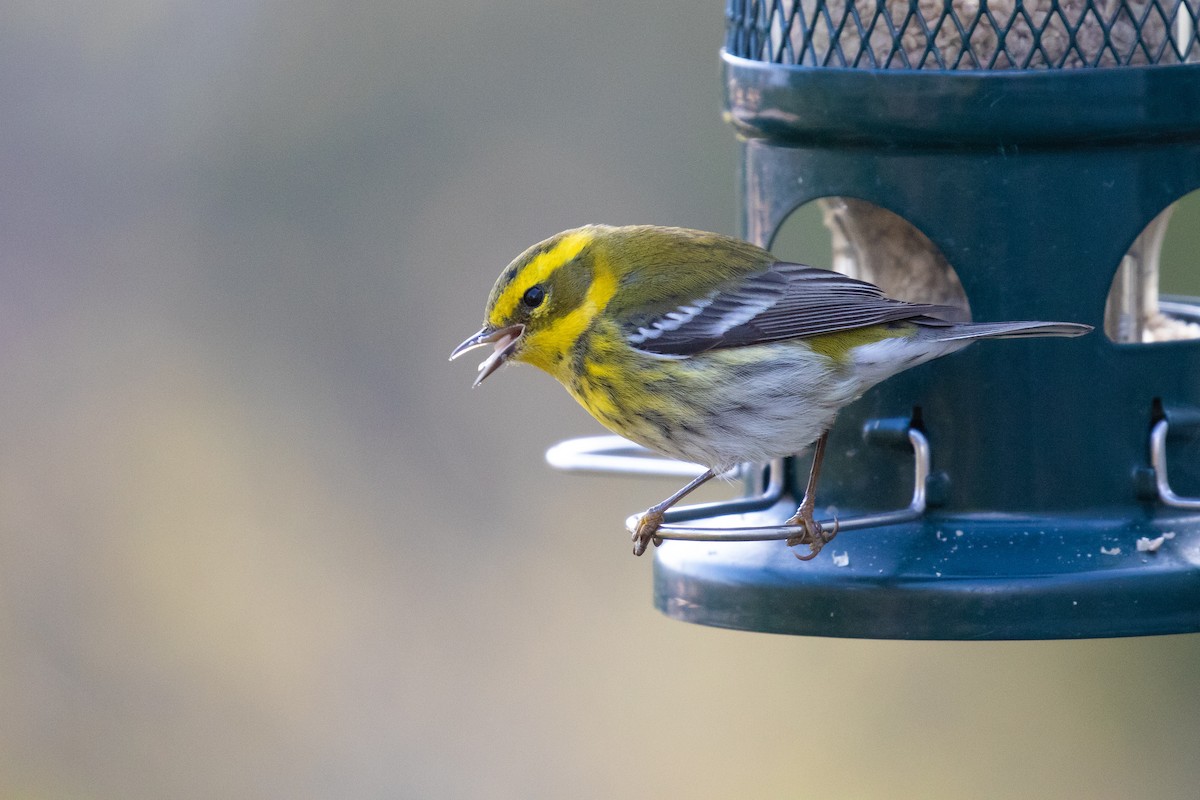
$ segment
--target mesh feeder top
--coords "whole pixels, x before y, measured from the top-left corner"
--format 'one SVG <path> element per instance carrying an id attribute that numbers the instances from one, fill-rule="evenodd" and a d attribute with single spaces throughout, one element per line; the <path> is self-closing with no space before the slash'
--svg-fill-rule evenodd
<path id="1" fill-rule="evenodd" d="M 729 0 L 726 49 L 730 54 L 751 60 L 812 67 L 911 70 L 1025 70 L 1177 64 L 1200 60 L 1200 0 L 891 0 Z"/>

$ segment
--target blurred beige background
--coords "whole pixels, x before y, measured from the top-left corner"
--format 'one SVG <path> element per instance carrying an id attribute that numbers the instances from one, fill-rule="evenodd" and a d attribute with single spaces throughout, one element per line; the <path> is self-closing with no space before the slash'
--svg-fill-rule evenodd
<path id="1" fill-rule="evenodd" d="M 785 798 L 1175 798 L 1193 796 L 1200 773 L 1200 638 L 1000 644 L 829 641 L 711 630 L 666 620 L 650 606 L 651 561 L 631 557 L 621 520 L 671 491 L 673 484 L 556 475 L 541 460 L 548 444 L 598 429 L 551 380 L 529 369 L 509 370 L 472 392 L 473 363 L 445 363 L 450 348 L 477 328 L 490 281 L 518 251 L 557 230 L 591 221 L 677 224 L 733 232 L 735 140 L 718 115 L 722 3 L 399 2 L 126 2 L 9 5 L 0 34 L 1 279 L 0 372 L 0 798 Z"/>

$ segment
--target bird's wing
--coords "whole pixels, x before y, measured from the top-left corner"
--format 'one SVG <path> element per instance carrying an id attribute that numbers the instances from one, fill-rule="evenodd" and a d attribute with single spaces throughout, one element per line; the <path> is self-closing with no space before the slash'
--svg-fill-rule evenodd
<path id="1" fill-rule="evenodd" d="M 951 307 L 909 303 L 888 299 L 877 286 L 830 271 L 780 261 L 767 269 L 726 284 L 704 296 L 661 313 L 632 320 L 627 324 L 627 340 L 633 347 L 656 354 L 682 356 L 713 349 L 745 346 L 820 335 L 902 320 L 917 320 L 926 325 L 947 325 L 961 317 L 960 311 Z"/>

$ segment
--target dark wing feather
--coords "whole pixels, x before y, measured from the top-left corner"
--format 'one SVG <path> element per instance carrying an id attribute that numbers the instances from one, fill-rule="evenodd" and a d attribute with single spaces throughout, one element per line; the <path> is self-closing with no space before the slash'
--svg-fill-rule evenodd
<path id="1" fill-rule="evenodd" d="M 928 325 L 946 325 L 961 318 L 962 312 L 952 307 L 909 303 L 888 299 L 877 286 L 830 271 L 780 261 L 766 270 L 746 276 L 717 289 L 705 297 L 650 318 L 640 319 L 630 326 L 628 342 L 635 347 L 655 354 L 683 356 L 712 349 L 752 345 L 814 336 L 903 320 L 913 320 Z"/>

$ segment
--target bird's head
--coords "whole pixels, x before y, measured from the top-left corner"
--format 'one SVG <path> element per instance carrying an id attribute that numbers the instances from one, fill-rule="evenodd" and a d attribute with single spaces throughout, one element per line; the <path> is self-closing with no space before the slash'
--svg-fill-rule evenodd
<path id="1" fill-rule="evenodd" d="M 481 330 L 461 343 L 451 354 L 452 359 L 476 347 L 492 343 L 494 351 L 480 366 L 476 386 L 509 360 L 523 361 L 539 367 L 557 377 L 566 367 L 572 345 L 612 298 L 617 286 L 617 277 L 609 260 L 602 256 L 602 244 L 611 229 L 604 226 L 587 226 L 560 233 L 528 249 L 514 260 L 498 278 L 487 301 L 484 324 Z"/>

